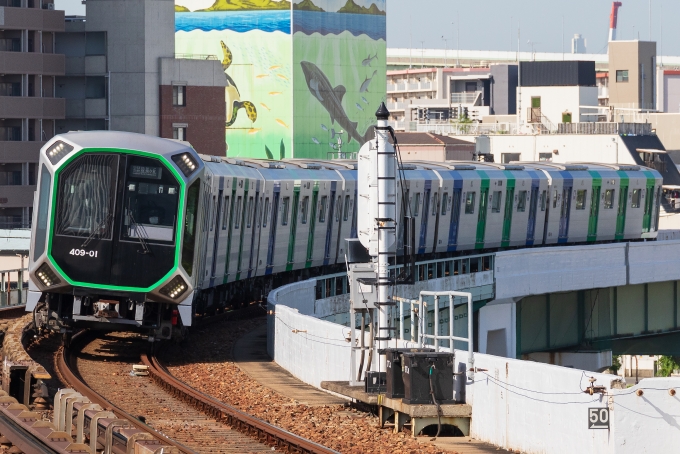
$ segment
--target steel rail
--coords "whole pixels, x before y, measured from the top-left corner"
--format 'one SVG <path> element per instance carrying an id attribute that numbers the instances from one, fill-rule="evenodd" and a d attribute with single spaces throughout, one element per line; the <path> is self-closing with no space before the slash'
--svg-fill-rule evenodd
<path id="1" fill-rule="evenodd" d="M 5 437 L 11 441 L 12 445 L 18 448 L 25 453 L 30 454 L 52 454 L 57 452 L 43 443 L 38 437 L 19 425 L 4 413 L 0 411 L 0 432 Z"/>
<path id="2" fill-rule="evenodd" d="M 333 450 L 268 423 L 198 391 L 176 378 L 153 356 L 142 354 L 142 361 L 148 368 L 149 373 L 153 380 L 173 395 L 182 398 L 200 410 L 218 420 L 222 421 L 240 431 L 255 437 L 260 441 L 274 447 L 284 449 L 291 453 L 310 454 L 341 454 Z"/>
<path id="3" fill-rule="evenodd" d="M 80 350 L 87 339 L 87 331 L 81 331 L 73 336 L 71 343 L 69 348 L 61 347 L 58 355 L 57 370 L 61 375 L 63 380 L 93 403 L 99 404 L 101 407 L 111 411 L 119 418 L 128 420 L 132 424 L 139 429 L 148 432 L 166 445 L 174 447 L 187 454 L 196 454 L 196 452 L 176 441 L 155 430 L 135 417 L 109 401 L 88 386 L 82 378 L 77 370 L 76 363 L 76 352 Z"/>

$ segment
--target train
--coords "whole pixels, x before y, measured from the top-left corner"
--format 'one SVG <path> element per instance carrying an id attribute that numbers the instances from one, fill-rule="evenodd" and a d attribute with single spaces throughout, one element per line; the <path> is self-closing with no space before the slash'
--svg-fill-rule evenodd
<path id="1" fill-rule="evenodd" d="M 68 334 L 77 328 L 141 331 L 154 340 L 180 336 L 196 317 L 264 298 L 271 289 L 290 282 L 345 270 L 346 239 L 357 238 L 357 161 L 346 160 L 285 159 L 269 160 L 200 155 L 187 143 L 126 132 L 92 131 L 58 134 L 41 148 L 30 253 L 27 310 L 33 312 L 36 325 Z M 416 228 L 414 251 L 421 260 L 504 249 L 614 241 L 654 240 L 657 234 L 663 177 L 656 171 L 642 166 L 583 163 L 561 164 L 545 162 L 500 164 L 481 162 L 408 162 L 399 164 L 398 204 L 402 213 L 414 219 Z M 405 250 L 400 232 L 398 250 Z"/>

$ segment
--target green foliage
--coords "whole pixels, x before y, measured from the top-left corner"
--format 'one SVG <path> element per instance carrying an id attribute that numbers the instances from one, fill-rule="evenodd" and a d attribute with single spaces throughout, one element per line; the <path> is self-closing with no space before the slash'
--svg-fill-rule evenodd
<path id="1" fill-rule="evenodd" d="M 674 356 L 660 356 L 658 363 L 657 372 L 657 376 L 664 377 L 668 377 L 672 374 L 674 370 L 680 369 L 680 357 Z"/>
<path id="2" fill-rule="evenodd" d="M 268 159 L 274 160 L 273 155 L 270 149 L 265 144 L 265 152 L 267 156 L 267 160 Z"/>
<path id="3" fill-rule="evenodd" d="M 622 367 L 621 360 L 621 356 L 619 355 L 614 355 L 612 358 L 612 365 L 609 369 L 615 374 L 617 374 L 618 370 Z"/>
<path id="4" fill-rule="evenodd" d="M 190 11 L 187 7 L 179 5 L 175 5 L 175 12 L 190 12 Z"/>
<path id="5" fill-rule="evenodd" d="M 280 160 L 283 160 L 285 157 L 285 145 L 283 139 L 282 139 L 280 143 Z"/>

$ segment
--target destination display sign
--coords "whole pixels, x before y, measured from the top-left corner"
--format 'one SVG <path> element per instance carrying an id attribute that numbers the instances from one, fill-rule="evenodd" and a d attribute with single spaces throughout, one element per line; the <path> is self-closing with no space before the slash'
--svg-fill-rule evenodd
<path id="1" fill-rule="evenodd" d="M 142 178 L 155 179 L 161 179 L 162 175 L 162 167 L 143 166 L 137 165 L 132 165 L 130 168 L 130 175 L 134 177 Z"/>

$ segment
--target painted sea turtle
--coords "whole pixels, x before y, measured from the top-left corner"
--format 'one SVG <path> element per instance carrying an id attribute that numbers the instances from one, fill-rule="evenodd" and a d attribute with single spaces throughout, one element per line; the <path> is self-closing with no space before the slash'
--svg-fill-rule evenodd
<path id="1" fill-rule="evenodd" d="M 240 97 L 240 93 L 234 81 L 226 72 L 233 60 L 233 54 L 223 41 L 221 41 L 223 56 L 222 64 L 227 82 L 226 90 L 227 108 L 226 116 L 227 120 L 225 126 L 230 127 L 236 121 L 238 112 L 241 108 L 245 109 L 248 118 L 254 123 L 257 119 L 257 110 L 253 103 L 249 101 L 241 101 Z"/>

